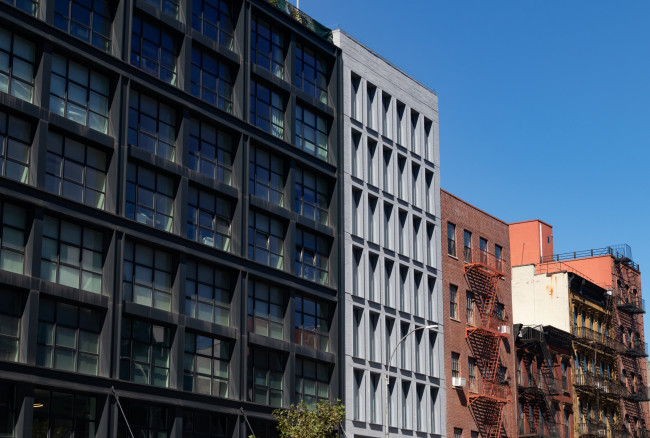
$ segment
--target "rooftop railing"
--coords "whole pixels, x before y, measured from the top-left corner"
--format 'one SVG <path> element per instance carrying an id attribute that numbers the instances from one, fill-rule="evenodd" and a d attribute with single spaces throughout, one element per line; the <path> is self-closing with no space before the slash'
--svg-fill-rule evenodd
<path id="1" fill-rule="evenodd" d="M 547 262 L 567 260 L 607 255 L 611 255 L 616 258 L 621 259 L 627 265 L 639 271 L 639 265 L 633 262 L 631 247 L 626 244 L 620 244 L 601 248 L 578 251 L 555 254 L 541 257 L 541 263 Z"/>
<path id="2" fill-rule="evenodd" d="M 332 43 L 332 31 L 285 0 L 267 0 L 267 2 L 291 17 L 296 21 L 311 30 L 324 39 Z"/>

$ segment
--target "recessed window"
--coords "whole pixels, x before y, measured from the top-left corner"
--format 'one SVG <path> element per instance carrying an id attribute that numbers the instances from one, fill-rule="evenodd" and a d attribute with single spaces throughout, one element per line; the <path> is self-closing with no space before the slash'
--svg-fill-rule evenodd
<path id="1" fill-rule="evenodd" d="M 376 111 L 376 104 L 377 88 L 373 85 L 367 82 L 367 87 L 366 120 L 366 124 L 368 128 L 376 130 L 377 128 Z"/>
<path id="2" fill-rule="evenodd" d="M 56 369 L 94 375 L 98 374 L 99 350 L 99 339 L 102 318 L 98 311 L 41 298 L 39 305 L 38 337 L 36 359 L 36 365 Z"/>
<path id="3" fill-rule="evenodd" d="M 330 189 L 327 180 L 308 171 L 297 168 L 295 180 L 295 208 L 296 212 L 317 222 L 324 225 L 328 225 L 328 213 L 330 193 Z"/>
<path id="4" fill-rule="evenodd" d="M 330 245 L 326 239 L 308 231 L 296 230 L 295 265 L 295 274 L 300 277 L 322 284 L 328 284 L 329 258 Z"/>
<path id="5" fill-rule="evenodd" d="M 0 29 L 0 91 L 11 95 L 31 103 L 33 100 L 34 78 L 35 50 L 35 44 L 29 41 L 4 29 Z"/>
<path id="6" fill-rule="evenodd" d="M 214 105 L 228 113 L 232 113 L 233 99 L 233 80 L 230 67 L 222 61 L 199 50 L 193 49 L 191 60 L 191 83 L 190 90 L 191 94 L 210 104 Z"/>
<path id="7" fill-rule="evenodd" d="M 140 223 L 171 233 L 173 229 L 174 199 L 174 184 L 171 178 L 158 174 L 144 167 L 129 163 L 127 169 L 126 205 L 125 216 Z"/>
<path id="8" fill-rule="evenodd" d="M 248 258 L 277 269 L 283 270 L 283 255 L 284 237 L 285 231 L 282 222 L 263 213 L 254 211 L 249 211 Z"/>
<path id="9" fill-rule="evenodd" d="M 192 27 L 206 36 L 224 46 L 230 50 L 234 49 L 234 41 L 233 37 L 234 31 L 234 24 L 232 6 L 231 2 L 226 0 L 194 0 L 192 4 Z"/>
<path id="10" fill-rule="evenodd" d="M 327 160 L 328 156 L 328 129 L 327 121 L 322 117 L 309 110 L 299 105 L 296 108 L 296 135 L 295 142 L 296 146 L 304 150 L 310 154 L 315 155 L 320 159 Z"/>
<path id="11" fill-rule="evenodd" d="M 141 399 L 137 401 L 120 398 L 123 409 L 127 418 L 126 422 L 123 415 L 118 415 L 118 436 L 123 437 L 131 436 L 131 432 L 139 434 L 136 436 L 151 437 L 166 437 L 170 436 L 172 428 L 173 418 L 168 407 L 151 405 L 143 403 Z"/>
<path id="12" fill-rule="evenodd" d="M 113 12 L 112 2 L 105 0 L 56 0 L 55 4 L 54 21 L 54 26 L 85 42 L 89 43 L 105 52 L 110 52 L 111 46 L 111 32 Z"/>
<path id="13" fill-rule="evenodd" d="M 455 285 L 451 285 L 451 283 L 449 287 L 450 297 L 450 318 L 454 319 L 458 319 L 458 287 Z"/>
<path id="14" fill-rule="evenodd" d="M 460 368 L 459 364 L 460 360 L 460 354 L 452 352 L 451 355 L 451 360 L 452 378 L 456 378 L 460 377 Z"/>
<path id="15" fill-rule="evenodd" d="M 251 80 L 250 113 L 250 123 L 280 139 L 284 139 L 284 100 L 282 96 L 257 82 Z"/>
<path id="16" fill-rule="evenodd" d="M 456 240 L 455 231 L 456 227 L 455 224 L 449 223 L 448 221 L 447 228 L 447 235 L 448 251 L 448 255 L 455 257 L 456 257 Z"/>
<path id="17" fill-rule="evenodd" d="M 251 155 L 249 169 L 249 193 L 277 205 L 284 206 L 285 165 L 281 158 L 270 154 L 262 149 L 256 148 L 251 151 Z"/>
<path id="18" fill-rule="evenodd" d="M 29 14 L 33 16 L 37 16 L 38 12 L 39 0 L 1 0 L 12 5 L 18 9 Z"/>
<path id="19" fill-rule="evenodd" d="M 298 88 L 303 90 L 308 94 L 323 103 L 327 104 L 327 65 L 324 59 L 317 55 L 311 50 L 305 47 L 301 44 L 297 44 L 296 49 L 295 83 Z"/>
<path id="20" fill-rule="evenodd" d="M 120 356 L 120 379 L 145 384 L 163 387 L 167 387 L 169 383 L 171 337 L 169 328 L 137 320 L 123 318 L 122 323 L 121 349 Z"/>
<path id="21" fill-rule="evenodd" d="M 231 235 L 232 205 L 231 201 L 207 192 L 190 186 L 189 193 L 187 224 L 187 237 L 191 239 L 227 252 L 231 251 Z"/>
<path id="22" fill-rule="evenodd" d="M 129 120 L 128 143 L 132 145 L 171 161 L 175 161 L 176 125 L 176 114 L 174 109 L 167 105 L 159 102 L 135 90 L 131 90 L 129 100 Z"/>
<path id="23" fill-rule="evenodd" d="M 300 358 L 296 358 L 296 402 L 301 401 L 305 403 L 308 407 L 314 408 L 319 401 L 329 401 L 329 384 L 331 375 L 331 371 L 328 365 L 314 361 Z"/>
<path id="24" fill-rule="evenodd" d="M 91 437 L 96 436 L 99 421 L 101 401 L 94 397 L 85 395 L 51 391 L 37 388 L 34 392 L 33 405 L 41 407 L 34 407 L 32 428 L 34 437 L 39 436 L 39 432 L 50 430 L 51 436 L 57 431 L 65 430 L 67 434 L 74 430 L 76 434 Z M 46 432 L 42 436 L 48 436 Z"/>
<path id="25" fill-rule="evenodd" d="M 124 248 L 123 281 L 123 299 L 147 306 L 169 311 L 171 310 L 172 288 L 173 279 L 171 254 L 129 241 L 126 241 Z"/>
<path id="26" fill-rule="evenodd" d="M 171 85 L 175 85 L 177 78 L 177 67 L 176 67 L 178 51 L 176 40 L 171 33 L 151 23 L 134 15 L 133 19 L 130 61 L 132 65 L 154 76 Z"/>
<path id="27" fill-rule="evenodd" d="M 280 353 L 274 352 L 267 350 L 249 348 L 249 362 L 248 384 L 249 392 L 248 397 L 250 401 L 264 405 L 275 407 L 283 407 L 283 375 L 285 362 Z"/>
<path id="28" fill-rule="evenodd" d="M 294 329 L 295 337 L 294 342 L 298 344 L 326 352 L 329 351 L 329 333 L 331 314 L 330 306 L 329 304 L 305 297 L 297 296 L 295 300 L 295 331 Z"/>
<path id="29" fill-rule="evenodd" d="M 0 203 L 0 211 L 2 215 L 0 223 L 0 269 L 20 274 L 23 274 L 24 264 L 24 257 L 26 238 L 26 213 L 24 209 L 7 203 Z"/>
<path id="30" fill-rule="evenodd" d="M 32 139 L 32 128 L 30 123 L 26 121 L 7 114 L 7 113 L 0 111 L 0 175 L 10 179 L 24 183 L 28 183 L 28 171 L 30 159 L 30 147 Z"/>
<path id="31" fill-rule="evenodd" d="M 0 361 L 9 361 L 14 362 L 18 361 L 18 357 L 20 337 L 20 333 L 21 317 L 23 312 L 24 302 L 21 294 L 10 290 L 4 290 L 2 294 L 3 298 L 3 303 L 0 309 Z M 2 395 L 0 395 L 0 418 L 2 418 L 2 407 L 7 405 L 2 405 Z M 7 423 L 0 423 L 0 436 L 2 436 L 3 431 L 2 427 Z M 0 383 L 0 390 L 3 389 Z"/>
<path id="32" fill-rule="evenodd" d="M 250 282 L 248 294 L 248 329 L 255 333 L 277 339 L 283 339 L 283 331 L 286 302 L 284 294 L 278 288 L 256 280 Z"/>
<path id="33" fill-rule="evenodd" d="M 188 167 L 202 174 L 215 179 L 228 185 L 232 185 L 233 141 L 231 135 L 205 122 L 192 118 L 190 122 Z"/>
<path id="34" fill-rule="evenodd" d="M 185 285 L 185 315 L 218 324 L 228 326 L 230 321 L 230 306 L 232 295 L 232 280 L 230 272 L 201 263 L 191 261 L 187 263 L 187 273 Z"/>
<path id="35" fill-rule="evenodd" d="M 59 55 L 55 54 L 52 59 L 52 69 L 50 89 L 50 111 L 105 134 L 108 130 L 109 92 L 109 82 L 107 77 L 91 70 L 76 62 L 67 59 Z"/>
<path id="36" fill-rule="evenodd" d="M 46 175 L 45 186 L 46 190 L 69 199 L 100 209 L 104 209 L 105 203 L 107 160 L 107 154 L 104 152 L 53 132 L 50 132 L 48 138 Z"/>
<path id="37" fill-rule="evenodd" d="M 103 245 L 104 238 L 101 232 L 70 222 L 57 219 L 46 215 L 43 221 L 43 230 L 41 264 L 41 277 L 45 280 L 95 293 L 102 293 Z"/>
<path id="38" fill-rule="evenodd" d="M 169 15 L 175 18 L 178 18 L 179 4 L 179 0 L 144 0 L 144 2 L 151 5 L 165 14 Z"/>
<path id="39" fill-rule="evenodd" d="M 187 438 L 204 438 L 206 435 L 211 438 L 227 438 L 232 436 L 231 432 L 236 421 L 234 418 L 220 412 L 218 413 L 206 412 L 183 409 L 183 436 Z M 253 430 L 258 431 L 258 427 Z"/>
<path id="40" fill-rule="evenodd" d="M 355 119 L 360 121 L 362 112 L 361 109 L 361 102 L 360 100 L 362 95 L 361 90 L 361 78 L 352 72 L 351 77 L 351 117 Z"/>
<path id="41" fill-rule="evenodd" d="M 257 17 L 253 16 L 251 24 L 251 62 L 269 71 L 276 76 L 282 79 L 284 78 L 284 38 L 282 33 L 276 28 Z"/>
<path id="42" fill-rule="evenodd" d="M 184 370 L 184 390 L 226 398 L 229 397 L 229 364 L 232 348 L 231 342 L 186 332 L 185 337 Z"/>

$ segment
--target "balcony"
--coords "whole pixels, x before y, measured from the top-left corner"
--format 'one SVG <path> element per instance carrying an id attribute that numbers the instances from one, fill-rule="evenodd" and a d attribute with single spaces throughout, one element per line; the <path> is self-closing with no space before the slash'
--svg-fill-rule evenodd
<path id="1" fill-rule="evenodd" d="M 609 379 L 605 377 L 582 371 L 576 374 L 574 378 L 574 387 L 579 390 L 584 391 L 597 391 L 604 395 L 610 395 L 614 397 L 619 397 L 624 395 L 627 393 L 627 389 L 621 384 L 615 380 Z"/>
<path id="2" fill-rule="evenodd" d="M 621 294 L 617 296 L 617 308 L 627 313 L 634 314 L 640 314 L 645 313 L 645 300 L 639 297 L 631 296 L 625 296 Z"/>
<path id="3" fill-rule="evenodd" d="M 646 386 L 642 385 L 633 385 L 632 387 L 628 388 L 628 390 L 624 396 L 629 400 L 636 402 L 641 402 L 650 401 L 650 388 Z"/>
<path id="4" fill-rule="evenodd" d="M 583 422 L 578 424 L 578 435 L 581 437 L 595 436 L 600 437 L 608 437 L 608 430 L 606 424 L 600 424 L 596 422 Z"/>
<path id="5" fill-rule="evenodd" d="M 615 338 L 611 337 L 587 327 L 578 327 L 572 326 L 572 333 L 578 341 L 585 341 L 590 343 L 594 342 L 598 344 L 607 349 L 616 350 L 618 344 Z"/>
<path id="6" fill-rule="evenodd" d="M 637 358 L 640 357 L 648 357 L 647 351 L 648 347 L 646 343 L 638 341 L 633 341 L 626 344 L 623 341 L 617 344 L 619 352 L 624 355 Z"/>
<path id="7" fill-rule="evenodd" d="M 464 260 L 466 264 L 477 264 L 503 277 L 507 275 L 506 271 L 507 267 L 506 260 L 493 254 L 479 248 L 464 247 Z"/>

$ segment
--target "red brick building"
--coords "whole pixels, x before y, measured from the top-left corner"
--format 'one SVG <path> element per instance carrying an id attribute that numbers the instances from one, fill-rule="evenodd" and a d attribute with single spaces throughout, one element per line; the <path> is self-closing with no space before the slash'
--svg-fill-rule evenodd
<path id="1" fill-rule="evenodd" d="M 448 192 L 441 190 L 443 295 L 444 306 L 445 378 L 448 385 L 446 412 L 448 438 L 491 438 L 516 436 L 516 413 L 514 406 L 516 388 L 514 344 L 512 334 L 512 312 L 509 231 L 508 224 L 480 210 Z"/>

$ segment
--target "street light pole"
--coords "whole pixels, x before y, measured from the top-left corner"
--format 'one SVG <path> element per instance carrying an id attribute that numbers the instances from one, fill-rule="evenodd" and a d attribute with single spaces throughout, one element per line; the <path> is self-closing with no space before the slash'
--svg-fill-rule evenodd
<path id="1" fill-rule="evenodd" d="M 390 382 L 389 375 L 390 366 L 392 359 L 398 348 L 406 338 L 416 331 L 430 329 L 435 329 L 439 327 L 438 323 L 415 328 L 402 337 L 396 345 L 392 352 L 386 365 L 385 387 L 384 400 L 384 410 L 385 432 L 385 438 L 389 438 L 389 417 L 388 402 L 389 380 Z M 387 347 L 390 348 L 390 339 L 387 339 Z"/>

